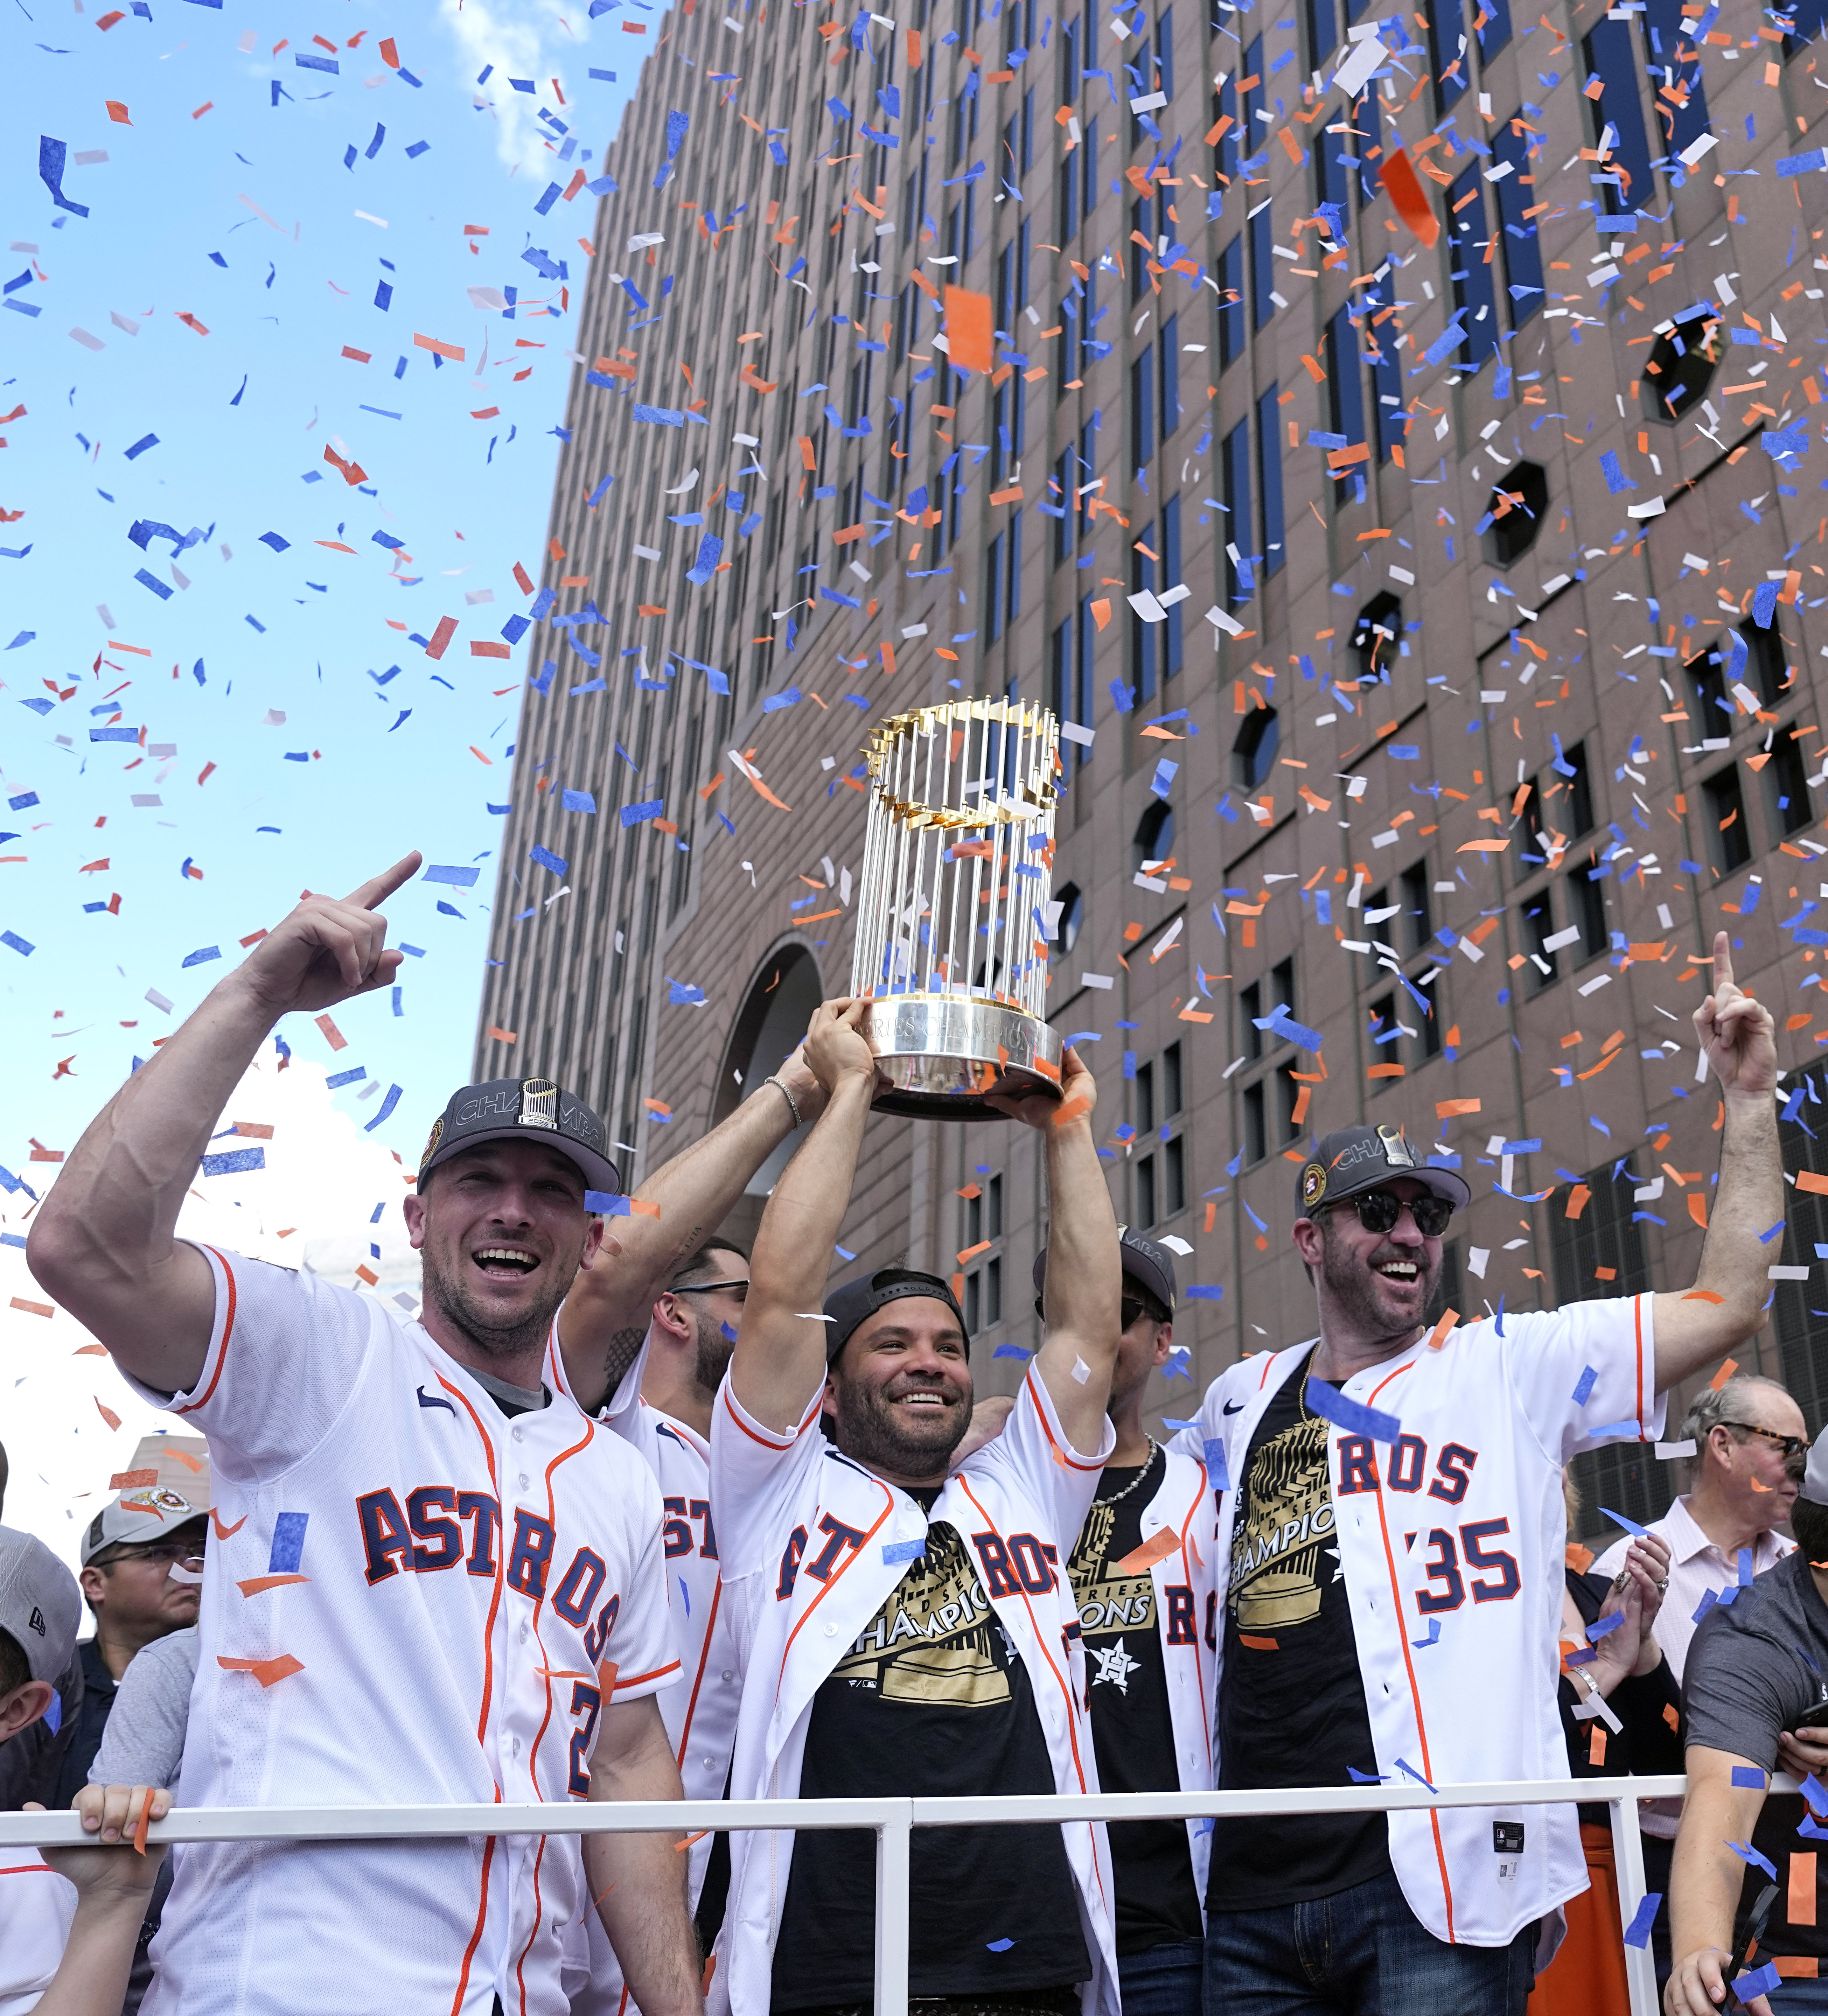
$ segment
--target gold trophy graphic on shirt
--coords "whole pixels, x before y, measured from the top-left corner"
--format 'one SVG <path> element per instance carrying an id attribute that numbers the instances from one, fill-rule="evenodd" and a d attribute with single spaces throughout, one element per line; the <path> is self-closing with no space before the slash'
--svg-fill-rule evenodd
<path id="1" fill-rule="evenodd" d="M 1318 1615 L 1321 1601 L 1321 1544 L 1332 1542 L 1334 1528 L 1326 1467 L 1326 1422 L 1306 1418 L 1293 1424 L 1259 1450 L 1244 1503 L 1260 1509 L 1258 1516 L 1240 1525 L 1233 1543 L 1230 1595 L 1240 1631 L 1260 1633 L 1307 1622 Z"/>
<path id="2" fill-rule="evenodd" d="M 864 1030 L 889 1084 L 874 1101 L 881 1110 L 911 1116 L 963 1119 L 1001 1118 L 985 1096 L 1059 1091 L 1062 1041 L 1044 1019 L 1054 821 L 1059 769 L 1058 722 L 1048 710 L 1015 700 L 976 698 L 921 708 L 888 719 L 871 736 L 866 756 L 871 784 L 850 990 L 874 997 Z"/>

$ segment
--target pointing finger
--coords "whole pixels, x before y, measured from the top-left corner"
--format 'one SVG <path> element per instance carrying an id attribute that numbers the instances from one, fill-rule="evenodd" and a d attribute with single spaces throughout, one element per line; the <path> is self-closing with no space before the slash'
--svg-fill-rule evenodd
<path id="1" fill-rule="evenodd" d="M 1734 977 L 1730 953 L 1730 943 L 1727 932 L 1722 929 L 1716 933 L 1713 956 L 1714 992 L 1718 995 L 1722 989 L 1734 985 Z"/>
<path id="2" fill-rule="evenodd" d="M 344 899 L 349 904 L 370 911 L 395 891 L 416 873 L 423 861 L 423 855 L 416 850 L 395 864 L 393 867 L 359 886 Z"/>

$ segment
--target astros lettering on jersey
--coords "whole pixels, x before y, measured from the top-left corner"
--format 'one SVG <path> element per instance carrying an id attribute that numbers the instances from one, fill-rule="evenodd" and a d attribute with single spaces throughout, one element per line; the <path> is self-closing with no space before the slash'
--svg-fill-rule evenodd
<path id="1" fill-rule="evenodd" d="M 866 1631 L 889 1599 L 923 1568 L 914 1555 L 932 1520 L 950 1525 L 971 1551 L 992 1611 L 1026 1668 L 1060 1794 L 1098 1789 L 1077 1617 L 1062 1563 L 1079 1532 L 1114 1438 L 1109 1424 L 1096 1456 L 1080 1456 L 1066 1440 L 1044 1384 L 1031 1366 L 1003 1434 L 960 1464 L 927 1515 L 912 1497 L 864 1470 L 824 1438 L 819 1425 L 823 1391 L 815 1392 L 797 1429 L 781 1434 L 765 1427 L 737 1402 L 727 1376 L 718 1395 L 711 1436 L 712 1497 L 744 1676 L 730 1791 L 736 1799 L 796 1797 L 814 1696 L 843 1661 L 869 1658 Z M 708 1997 L 716 2016 L 763 2016 L 770 2004 L 772 1958 L 793 1850 L 792 1833 L 733 1833 L 730 1892 Z M 1089 2016 L 1118 2016 L 1110 1867 L 1103 1826 L 1076 1822 L 1062 1828 L 1094 1973 L 1083 1997 Z M 932 1590 L 910 1591 L 904 1631 L 922 1636 L 947 1605 Z M 1002 1675 L 985 1670 L 977 1684 L 997 1684 Z"/>
<path id="2" fill-rule="evenodd" d="M 1654 1392 L 1652 1298 L 1647 1295 L 1464 1325 L 1436 1350 L 1423 1341 L 1346 1381 L 1345 1398 L 1400 1419 L 1401 1435 L 1388 1445 L 1328 1425 L 1335 1532 L 1352 1617 L 1376 1755 L 1365 1769 L 1407 1784 L 1406 1770 L 1433 1784 L 1570 1778 L 1554 1688 L 1566 1532 L 1560 1472 L 1572 1457 L 1609 1441 L 1660 1435 L 1665 1404 Z M 1559 1940 L 1560 1905 L 1588 1887 L 1576 1813 L 1574 1805 L 1412 1810 L 1389 1815 L 1390 1860 L 1412 1912 L 1438 1939 L 1502 1946 L 1533 1920 L 1552 1915 Z M 1289 1377 L 1305 1377 L 1313 1341 L 1235 1364 L 1209 1388 L 1196 1425 L 1176 1438 L 1184 1453 L 1205 1451 L 1220 1496 L 1218 1545 L 1238 1590 L 1269 1551 L 1295 1553 L 1314 1537 L 1299 1516 L 1238 1547 L 1236 1492 L 1252 1437 L 1271 1399 Z"/>
<path id="3" fill-rule="evenodd" d="M 312 1277 L 204 1247 L 216 1283 L 215 1321 L 201 1374 L 189 1394 L 145 1395 L 206 1429 L 217 1491 L 200 1621 L 205 1653 L 193 1694 L 179 1796 L 186 1805 L 543 1802 L 584 1797 L 602 1702 L 653 1694 L 679 1676 L 665 1595 L 658 1487 L 627 1444 L 586 1419 L 564 1393 L 513 1420 L 418 1324 L 396 1322 L 378 1304 Z M 184 1850 L 153 1952 L 159 1967 L 146 2016 L 277 2016 L 359 2006 L 467 2016 L 562 2016 L 561 1936 L 590 1903 L 575 1839 L 525 1836 L 386 1844 L 200 1843 Z"/>

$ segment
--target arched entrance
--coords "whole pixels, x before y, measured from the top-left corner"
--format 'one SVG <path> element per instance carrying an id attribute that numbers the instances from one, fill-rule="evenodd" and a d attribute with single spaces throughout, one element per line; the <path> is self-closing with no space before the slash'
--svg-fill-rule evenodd
<path id="1" fill-rule="evenodd" d="M 716 1125 L 779 1067 L 802 1039 L 813 1013 L 824 996 L 818 965 L 813 952 L 802 945 L 786 940 L 772 949 L 755 970 L 727 1040 L 713 1101 L 712 1123 Z M 808 1130 L 802 1128 L 790 1134 L 748 1182 L 743 1200 L 727 1215 L 723 1229 L 747 1241 L 753 1237 L 766 1196 Z"/>

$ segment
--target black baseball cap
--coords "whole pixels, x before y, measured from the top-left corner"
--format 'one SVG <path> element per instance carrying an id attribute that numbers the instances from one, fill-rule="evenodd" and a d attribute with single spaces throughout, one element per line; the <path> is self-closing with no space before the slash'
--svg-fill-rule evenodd
<path id="1" fill-rule="evenodd" d="M 970 1337 L 962 1312 L 950 1285 L 940 1277 L 916 1270 L 888 1267 L 845 1283 L 827 1295 L 823 1308 L 827 1319 L 827 1354 L 828 1365 L 834 1363 L 848 1339 L 868 1316 L 894 1300 L 908 1297 L 930 1298 L 943 1302 L 954 1314 L 969 1345 Z"/>
<path id="2" fill-rule="evenodd" d="M 496 1140 L 534 1139 L 568 1157 L 582 1172 L 589 1191 L 620 1195 L 623 1187 L 617 1165 L 607 1158 L 608 1136 L 601 1120 L 586 1104 L 550 1080 L 504 1078 L 468 1085 L 453 1095 L 430 1133 L 416 1175 L 421 1185 L 432 1169 L 464 1150 Z"/>
<path id="3" fill-rule="evenodd" d="M 1125 1226 L 1119 1228 L 1122 1269 L 1124 1278 L 1142 1290 L 1173 1316 L 1177 1306 L 1177 1279 L 1172 1250 Z M 1047 1247 L 1044 1246 L 1033 1263 L 1033 1280 L 1037 1299 L 1044 1294 Z"/>
<path id="4" fill-rule="evenodd" d="M 1427 1165 L 1411 1148 L 1401 1126 L 1357 1125 L 1335 1131 L 1321 1139 L 1302 1168 L 1296 1193 L 1299 1215 L 1307 1217 L 1321 1205 L 1341 1201 L 1394 1178 L 1404 1177 L 1422 1182 L 1433 1193 L 1458 1210 L 1470 1201 L 1469 1186 L 1454 1171 Z"/>

